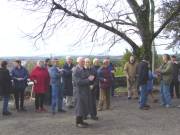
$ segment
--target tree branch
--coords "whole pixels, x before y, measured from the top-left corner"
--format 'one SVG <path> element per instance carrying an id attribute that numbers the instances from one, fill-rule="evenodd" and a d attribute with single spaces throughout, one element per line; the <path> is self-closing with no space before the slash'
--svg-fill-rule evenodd
<path id="1" fill-rule="evenodd" d="M 180 11 L 180 4 L 175 11 L 168 17 L 170 18 L 167 18 L 167 19 L 155 33 L 154 33 L 152 38 L 154 38 L 152 40 L 158 36 L 160 34 L 158 33 L 162 33 L 161 32 L 169 23 L 170 22 L 177 16 L 179 15 Z"/>
<path id="2" fill-rule="evenodd" d="M 98 27 L 104 28 L 105 29 L 111 32 L 116 34 L 122 38 L 131 45 L 133 49 L 137 50 L 139 48 L 135 42 L 130 39 L 127 35 L 119 31 L 113 27 L 111 27 L 103 23 L 89 17 L 84 13 L 83 14 L 82 13 L 82 10 L 81 13 L 82 15 L 71 12 L 72 11 L 70 11 L 62 6 L 62 5 L 59 4 L 54 1 L 53 2 L 54 6 L 55 4 L 56 9 L 64 11 L 64 12 L 70 16 L 72 16 L 79 19 L 89 22 L 96 25 Z"/>

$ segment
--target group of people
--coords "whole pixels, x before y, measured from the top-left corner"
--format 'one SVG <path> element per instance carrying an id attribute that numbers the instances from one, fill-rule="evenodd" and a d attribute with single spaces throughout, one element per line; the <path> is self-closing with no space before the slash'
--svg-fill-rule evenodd
<path id="1" fill-rule="evenodd" d="M 31 73 L 28 73 L 27 69 L 21 65 L 21 61 L 19 60 L 14 61 L 14 68 L 10 72 L 7 68 L 7 61 L 2 61 L 0 71 L 0 94 L 3 98 L 3 108 L 2 115 L 11 115 L 11 113 L 8 109 L 8 103 L 11 93 L 13 93 L 15 98 L 15 105 L 17 111 L 27 111 L 24 105 L 24 98 L 25 90 L 27 86 L 28 78 L 33 82 L 33 91 L 35 95 L 35 111 L 39 113 L 48 111 L 44 106 L 44 104 L 50 104 L 52 114 L 54 115 L 58 112 L 65 113 L 66 111 L 63 106 L 65 97 L 65 105 L 69 108 L 75 108 L 76 122 L 76 127 L 85 128 L 89 124 L 83 121 L 89 117 L 94 120 L 98 120 L 97 111 L 102 111 L 105 109 L 110 109 L 110 97 L 114 95 L 113 85 L 114 83 L 114 68 L 110 62 L 110 58 L 105 58 L 101 67 L 97 58 L 93 59 L 92 65 L 90 58 L 77 57 L 77 65 L 74 65 L 72 59 L 69 55 L 66 59 L 66 63 L 60 68 L 58 59 L 47 59 L 43 62 L 42 60 L 38 61 Z M 180 67 L 177 61 L 175 56 L 170 57 L 169 55 L 165 54 L 163 57 L 163 63 L 154 73 L 151 71 L 149 59 L 148 57 L 144 57 L 140 63 L 136 61 L 134 56 L 131 56 L 128 62 L 125 64 L 124 69 L 127 78 L 128 100 L 134 99 L 138 99 L 140 109 L 145 110 L 149 109 L 151 105 L 148 105 L 148 95 L 152 96 L 154 102 L 157 102 L 152 93 L 153 86 L 153 82 L 154 78 L 160 78 L 161 82 L 160 94 L 161 96 L 161 105 L 167 108 L 171 107 L 171 98 L 175 97 L 174 90 L 174 86 L 176 91 L 176 97 L 180 99 L 179 90 L 179 86 L 178 75 L 180 71 Z M 98 105 L 96 105 L 97 99 L 98 101 Z"/>
<path id="2" fill-rule="evenodd" d="M 144 57 L 140 63 L 136 61 L 134 56 L 130 56 L 129 62 L 126 63 L 124 68 L 126 75 L 127 81 L 128 97 L 129 101 L 131 98 L 138 99 L 139 99 L 139 108 L 143 110 L 147 110 L 150 109 L 150 105 L 148 105 L 148 95 L 151 95 L 153 99 L 153 103 L 158 101 L 154 96 L 152 92 L 153 88 L 153 80 L 156 78 L 160 80 L 160 100 L 161 105 L 167 108 L 171 107 L 172 104 L 171 99 L 176 96 L 178 98 L 180 98 L 179 91 L 179 86 L 180 78 L 177 76 L 180 76 L 180 63 L 177 62 L 176 57 L 175 55 L 171 56 L 171 58 L 168 54 L 164 54 L 162 57 L 163 61 L 162 65 L 157 69 L 153 72 L 151 70 L 150 60 L 148 57 Z M 175 88 L 175 93 L 174 90 L 174 86 Z"/>
<path id="3" fill-rule="evenodd" d="M 76 123 L 77 127 L 86 127 L 88 123 L 84 123 L 83 120 L 88 118 L 89 115 L 92 120 L 98 120 L 97 114 L 96 103 L 99 99 L 98 110 L 101 111 L 105 108 L 106 109 L 110 109 L 110 90 L 112 85 L 113 79 L 113 69 L 110 65 L 110 61 L 109 58 L 103 60 L 103 64 L 100 68 L 99 63 L 99 59 L 95 58 L 92 65 L 90 59 L 81 57 L 77 58 L 77 66 L 73 65 L 73 61 L 71 57 L 67 56 L 66 59 L 66 63 L 60 68 L 58 59 L 47 59 L 44 61 L 40 60 L 33 69 L 31 73 L 28 73 L 27 69 L 22 65 L 20 60 L 15 60 L 13 68 L 10 72 L 7 67 L 8 65 L 7 61 L 2 61 L 0 71 L 0 94 L 3 98 L 3 108 L 2 115 L 11 115 L 11 113 L 8 109 L 8 104 L 10 96 L 13 92 L 15 100 L 15 105 L 17 112 L 23 112 L 27 111 L 24 106 L 24 102 L 25 90 L 28 85 L 29 78 L 33 83 L 33 92 L 35 96 L 35 111 L 39 113 L 42 112 L 46 112 L 47 110 L 44 106 L 44 104 L 51 104 L 51 111 L 53 115 L 59 112 L 66 112 L 63 105 L 64 99 L 65 97 L 65 105 L 69 108 L 75 107 L 76 117 Z"/>

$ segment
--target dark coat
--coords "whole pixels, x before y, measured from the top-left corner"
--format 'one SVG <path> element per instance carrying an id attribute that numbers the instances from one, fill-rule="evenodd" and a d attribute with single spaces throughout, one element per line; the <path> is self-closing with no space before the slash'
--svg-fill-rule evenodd
<path id="1" fill-rule="evenodd" d="M 12 84 L 10 75 L 8 70 L 3 68 L 0 68 L 0 95 L 5 96 L 7 96 L 11 94 L 12 88 Z"/>
<path id="2" fill-rule="evenodd" d="M 180 70 L 180 63 L 173 63 L 172 66 L 173 64 L 173 68 L 172 72 L 173 76 L 172 75 L 173 79 L 172 77 L 173 81 L 177 82 L 178 81 L 178 77 Z"/>
<path id="3" fill-rule="evenodd" d="M 82 68 L 78 65 L 74 68 L 73 69 L 73 75 L 72 73 L 73 79 L 74 96 L 75 98 L 75 110 L 76 116 L 87 116 L 89 112 L 89 108 L 88 103 L 89 99 L 89 95 L 90 87 L 89 89 L 90 84 L 90 80 L 89 82 L 88 77 L 89 75 L 84 68 Z"/>
<path id="4" fill-rule="evenodd" d="M 63 67 L 64 71 L 63 73 L 64 87 L 64 95 L 67 96 L 73 96 L 73 91 L 72 76 L 72 69 L 74 65 L 72 63 L 70 66 L 66 63 Z"/>
<path id="5" fill-rule="evenodd" d="M 98 71 L 98 77 L 100 86 L 99 87 L 103 89 L 109 89 L 111 86 L 113 77 L 112 79 L 112 75 L 108 67 L 104 68 L 106 67 L 100 67 Z M 106 79 L 106 81 L 103 80 Z"/>
<path id="6" fill-rule="evenodd" d="M 149 75 L 148 73 L 149 73 L 148 63 L 144 61 L 141 61 L 138 66 L 138 86 L 147 84 L 148 79 Z"/>
<path id="7" fill-rule="evenodd" d="M 11 70 L 11 75 L 14 82 L 14 88 L 17 89 L 23 89 L 24 90 L 27 86 L 27 80 L 29 76 L 27 69 L 21 66 L 20 68 L 13 68 L 12 72 Z M 19 80 L 16 78 L 23 78 L 23 80 Z"/>

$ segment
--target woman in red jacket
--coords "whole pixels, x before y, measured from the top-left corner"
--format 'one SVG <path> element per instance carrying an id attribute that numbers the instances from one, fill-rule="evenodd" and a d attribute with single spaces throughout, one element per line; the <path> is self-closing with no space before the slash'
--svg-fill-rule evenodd
<path id="1" fill-rule="evenodd" d="M 45 66 L 44 61 L 39 61 L 38 60 L 37 65 L 33 70 L 30 75 L 30 79 L 34 82 L 34 85 L 33 90 L 35 94 L 35 106 L 36 112 L 44 112 L 47 110 L 43 107 L 44 101 L 44 97 L 46 92 L 48 91 L 49 87 L 50 79 L 48 71 L 46 67 Z"/>

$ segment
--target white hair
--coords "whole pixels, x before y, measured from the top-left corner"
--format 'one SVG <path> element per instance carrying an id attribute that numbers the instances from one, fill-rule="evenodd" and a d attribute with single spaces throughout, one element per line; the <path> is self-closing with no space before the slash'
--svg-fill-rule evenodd
<path id="1" fill-rule="evenodd" d="M 66 56 L 66 60 L 72 59 L 71 56 Z"/>
<path id="2" fill-rule="evenodd" d="M 79 62 L 85 58 L 81 57 L 78 57 L 77 60 L 77 62 Z"/>

